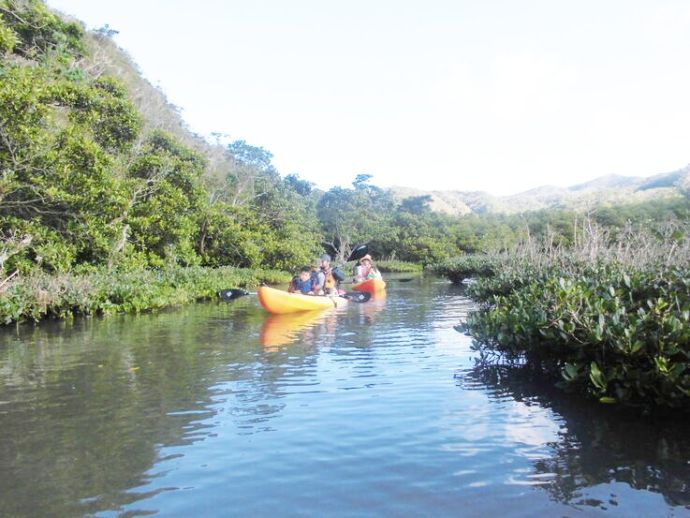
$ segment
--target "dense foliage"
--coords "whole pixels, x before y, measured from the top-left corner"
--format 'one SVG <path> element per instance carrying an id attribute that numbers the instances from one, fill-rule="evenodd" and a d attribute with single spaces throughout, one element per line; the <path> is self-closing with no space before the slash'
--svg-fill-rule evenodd
<path id="1" fill-rule="evenodd" d="M 430 265 L 464 254 L 509 249 L 527 236 L 551 234 L 562 244 L 572 243 L 578 214 L 566 211 L 536 212 L 513 216 L 484 214 L 456 217 L 431 211 L 429 195 L 396 200 L 390 192 L 370 184 L 371 175 L 357 174 L 351 188 L 335 187 L 324 193 L 313 190 L 312 185 L 293 174 L 282 178 L 272 165 L 272 153 L 238 139 L 223 146 L 218 141 L 212 153 L 202 153 L 148 121 L 122 80 L 106 75 L 90 53 L 108 38 L 102 31 L 88 35 L 79 24 L 65 21 L 48 10 L 42 0 L 0 0 L 0 268 L 5 272 L 69 272 L 103 267 L 122 269 L 161 267 L 166 264 L 293 269 L 309 261 L 324 248 L 343 261 L 354 246 L 367 241 L 376 256 Z M 626 209 L 600 209 L 591 214 L 595 220 L 617 229 L 634 218 L 687 217 L 687 204 L 659 203 Z"/>
<path id="2" fill-rule="evenodd" d="M 444 266 L 450 279 L 484 276 L 468 287 L 469 294 L 482 303 L 481 309 L 469 315 L 466 326 L 477 341 L 477 346 L 486 360 L 491 357 L 526 362 L 541 372 L 559 377 L 562 386 L 587 393 L 606 403 L 616 402 L 648 408 L 690 408 L 690 305 L 689 244 L 687 229 L 671 233 L 673 238 L 666 240 L 659 238 L 667 232 L 647 233 L 640 229 L 629 229 L 637 235 L 626 234 L 627 245 L 614 241 L 605 246 L 589 242 L 579 250 L 563 249 L 549 253 L 539 250 L 492 257 L 476 257 Z"/>
<path id="3" fill-rule="evenodd" d="M 82 66 L 87 37 L 79 24 L 63 21 L 37 0 L 1 0 L 0 5 L 0 179 L 0 229 L 2 240 L 0 267 L 7 272 L 63 272 L 103 267 L 125 269 L 162 266 L 166 264 L 289 268 L 309 260 L 319 249 L 318 227 L 314 215 L 307 210 L 308 201 L 270 167 L 270 155 L 239 140 L 226 148 L 228 168 L 222 181 L 211 184 L 206 158 L 163 131 L 144 129 L 142 117 L 130 99 L 126 88 L 118 79 L 94 73 Z"/>
<path id="4" fill-rule="evenodd" d="M 290 277 L 286 273 L 272 270 L 253 270 L 228 267 L 214 269 L 199 267 L 169 267 L 155 270 L 139 270 L 114 274 L 103 271 L 81 275 L 65 274 L 54 275 L 38 274 L 14 282 L 0 298 L 0 325 L 22 320 L 38 320 L 48 317 L 66 318 L 76 314 L 85 315 L 105 314 L 121 312 L 138 312 L 187 303 L 202 299 L 215 298 L 221 289 L 242 286 L 250 287 L 265 283 L 287 283 Z"/>

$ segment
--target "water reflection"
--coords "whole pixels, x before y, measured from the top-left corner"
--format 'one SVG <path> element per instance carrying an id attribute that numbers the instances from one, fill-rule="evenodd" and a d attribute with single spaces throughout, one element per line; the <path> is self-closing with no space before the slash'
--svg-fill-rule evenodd
<path id="1" fill-rule="evenodd" d="M 256 328 L 257 316 L 237 305 L 231 325 L 225 314 L 226 308 L 209 306 L 209 312 L 196 318 L 186 318 L 186 309 L 161 314 L 103 319 L 79 319 L 74 321 L 22 327 L 0 335 L 0 483 L 0 516 L 69 516 L 114 509 L 142 498 L 142 494 L 127 493 L 129 488 L 147 485 L 147 472 L 158 459 L 158 447 L 167 444 L 190 444 L 208 437 L 215 395 L 209 388 L 215 378 L 227 380 L 228 374 L 218 366 L 235 362 L 244 364 L 259 351 L 233 348 L 227 341 L 228 336 L 245 343 L 247 332 Z"/>
<path id="2" fill-rule="evenodd" d="M 490 399 L 496 402 L 514 401 L 522 403 L 527 408 L 534 406 L 552 411 L 562 423 L 554 440 L 546 442 L 552 454 L 532 460 L 534 473 L 529 476 L 556 501 L 577 506 L 596 507 L 602 510 L 615 509 L 623 499 L 636 498 L 633 490 L 659 493 L 669 506 L 690 508 L 690 448 L 687 419 L 668 420 L 662 424 L 610 407 L 602 407 L 566 394 L 539 380 L 525 366 L 477 365 L 476 367 L 456 374 L 460 385 L 467 390 L 489 390 Z M 536 429 L 538 423 L 531 421 Z"/>
<path id="3" fill-rule="evenodd" d="M 322 345 L 327 345 L 324 340 L 331 343 L 335 340 L 338 328 L 350 330 L 373 325 L 377 314 L 385 308 L 386 300 L 386 292 L 374 294 L 366 303 L 350 302 L 348 306 L 330 310 L 324 310 L 284 314 L 267 314 L 260 330 L 260 341 L 266 352 L 274 352 L 287 345 L 298 343 L 302 345 L 314 346 L 318 338 Z"/>
<path id="4" fill-rule="evenodd" d="M 22 328 L 0 336 L 0 516 L 136 515 L 157 512 L 165 516 L 225 515 L 270 516 L 293 514 L 364 516 L 438 516 L 571 515 L 573 507 L 587 515 L 617 503 L 620 515 L 627 499 L 642 508 L 631 493 L 646 491 L 649 508 L 657 514 L 679 505 L 661 502 L 685 502 L 687 445 L 670 427 L 638 429 L 605 413 L 601 417 L 519 379 L 510 372 L 473 369 L 470 337 L 458 335 L 452 327 L 472 307 L 461 291 L 446 283 L 418 279 L 390 285 L 387 297 L 333 311 L 279 318 L 268 316 L 251 296 L 226 304 L 204 304 L 153 315 L 87 320 Z M 459 365 L 467 367 L 459 376 L 460 390 L 452 378 Z"/>
<path id="5" fill-rule="evenodd" d="M 301 332 L 322 321 L 335 318 L 334 311 L 312 311 L 310 312 L 284 314 L 268 314 L 263 323 L 260 332 L 260 340 L 266 351 L 273 351 L 277 350 L 282 346 L 290 344 L 296 341 L 300 338 L 301 333 L 304 337 L 302 341 L 311 341 L 306 337 L 307 333 Z"/>
<path id="6" fill-rule="evenodd" d="M 375 323 L 377 314 L 378 314 L 385 308 L 387 296 L 386 291 L 372 294 L 371 299 L 366 303 L 362 304 L 358 304 L 357 313 L 359 317 L 358 324 L 371 326 Z"/>

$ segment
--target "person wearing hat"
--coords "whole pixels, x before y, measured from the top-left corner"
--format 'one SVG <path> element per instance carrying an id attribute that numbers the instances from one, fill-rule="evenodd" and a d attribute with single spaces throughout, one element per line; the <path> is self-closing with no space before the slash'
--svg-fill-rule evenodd
<path id="1" fill-rule="evenodd" d="M 367 254 L 360 258 L 356 267 L 355 268 L 354 282 L 359 283 L 369 279 L 381 279 L 382 277 L 380 273 L 373 263 L 372 257 L 368 254 Z"/>
<path id="2" fill-rule="evenodd" d="M 317 272 L 317 277 L 318 293 L 329 295 L 338 295 L 338 283 L 343 280 L 345 277 L 339 269 L 331 266 L 331 256 L 325 253 L 320 256 L 320 266 Z"/>

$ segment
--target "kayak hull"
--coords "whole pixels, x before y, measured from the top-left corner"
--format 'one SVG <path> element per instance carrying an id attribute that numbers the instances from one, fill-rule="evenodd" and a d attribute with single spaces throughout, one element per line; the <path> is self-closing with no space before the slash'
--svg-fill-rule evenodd
<path id="1" fill-rule="evenodd" d="M 262 286 L 257 291 L 260 304 L 270 313 L 275 314 L 283 314 L 323 310 L 342 306 L 347 303 L 347 299 L 337 296 L 314 296 L 295 293 L 291 293 L 273 288 Z"/>
<path id="2" fill-rule="evenodd" d="M 386 284 L 382 279 L 369 279 L 354 285 L 352 289 L 356 291 L 366 292 L 373 294 L 379 293 L 385 290 Z"/>

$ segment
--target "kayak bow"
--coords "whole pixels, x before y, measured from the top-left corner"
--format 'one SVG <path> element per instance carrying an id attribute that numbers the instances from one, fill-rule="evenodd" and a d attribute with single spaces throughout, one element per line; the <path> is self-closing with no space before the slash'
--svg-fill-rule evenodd
<path id="1" fill-rule="evenodd" d="M 354 285 L 352 289 L 356 291 L 365 292 L 373 294 L 380 292 L 385 290 L 386 284 L 382 279 L 368 279 L 364 281 Z"/>

